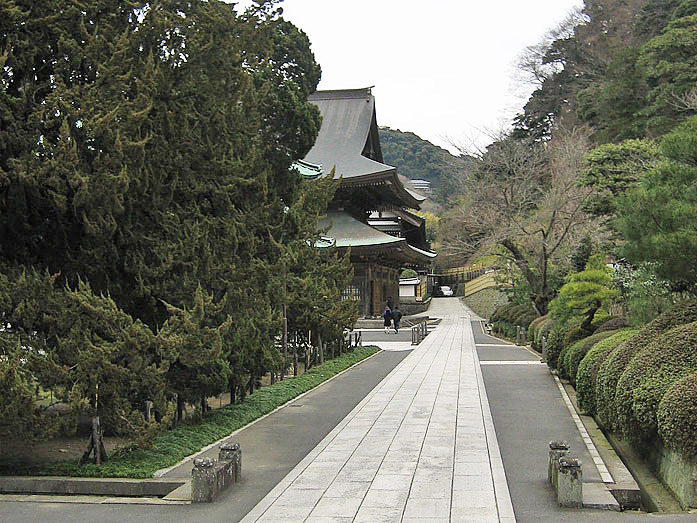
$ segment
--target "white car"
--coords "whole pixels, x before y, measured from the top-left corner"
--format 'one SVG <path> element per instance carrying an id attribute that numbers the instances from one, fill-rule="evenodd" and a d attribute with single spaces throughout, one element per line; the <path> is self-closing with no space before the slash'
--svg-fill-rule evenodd
<path id="1" fill-rule="evenodd" d="M 451 288 L 448 286 L 441 286 L 441 291 L 443 296 L 445 297 L 449 297 L 453 296 L 453 292 Z"/>

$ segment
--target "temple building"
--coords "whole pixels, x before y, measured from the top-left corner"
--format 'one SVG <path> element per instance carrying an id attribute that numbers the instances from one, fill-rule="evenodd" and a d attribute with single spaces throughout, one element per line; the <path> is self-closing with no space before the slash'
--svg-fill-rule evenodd
<path id="1" fill-rule="evenodd" d="M 367 317 L 380 315 L 388 298 L 397 304 L 399 300 L 399 273 L 402 268 L 424 269 L 429 267 L 436 254 L 430 250 L 425 235 L 425 220 L 414 213 L 425 199 L 423 195 L 405 186 L 401 181 L 395 168 L 384 163 L 379 139 L 375 108 L 375 101 L 370 88 L 315 92 L 308 99 L 318 107 L 322 116 L 322 124 L 315 144 L 303 160 L 296 163 L 296 167 L 303 176 L 310 179 L 328 175 L 334 170 L 334 178 L 341 178 L 341 183 L 320 226 L 329 229 L 319 247 L 333 245 L 340 249 L 351 249 L 351 261 L 354 267 L 354 279 L 343 297 L 360 301 L 360 315 Z"/>

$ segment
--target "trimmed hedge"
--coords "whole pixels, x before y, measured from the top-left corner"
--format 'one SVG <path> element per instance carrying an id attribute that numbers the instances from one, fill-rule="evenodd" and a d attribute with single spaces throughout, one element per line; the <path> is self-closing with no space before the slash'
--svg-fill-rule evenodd
<path id="1" fill-rule="evenodd" d="M 558 359 L 561 352 L 564 347 L 564 340 L 566 333 L 564 326 L 553 325 L 549 331 L 547 342 L 546 360 L 548 366 L 552 369 L 557 369 Z"/>
<path id="2" fill-rule="evenodd" d="M 565 334 L 563 340 L 563 348 L 566 348 L 581 340 L 582 340 L 592 334 L 592 331 L 590 332 L 583 329 L 579 326 L 576 326 L 569 329 Z"/>
<path id="3" fill-rule="evenodd" d="M 507 321 L 510 312 L 513 308 L 518 306 L 518 304 L 510 302 L 503 305 L 495 310 L 493 314 L 491 315 L 490 320 L 491 322 L 502 321 Z"/>
<path id="4" fill-rule="evenodd" d="M 541 352 L 542 348 L 540 331 L 546 323 L 551 322 L 547 315 L 535 318 L 528 326 L 528 339 L 530 343 L 532 348 L 538 352 Z"/>
<path id="5" fill-rule="evenodd" d="M 620 344 L 627 340 L 637 333 L 639 329 L 626 328 L 615 332 L 610 336 L 595 344 L 587 353 L 579 364 L 577 369 L 576 378 L 576 389 L 578 405 L 582 412 L 592 415 L 596 413 L 596 380 L 599 368 L 606 356 Z"/>
<path id="6" fill-rule="evenodd" d="M 697 371 L 674 383 L 659 404 L 657 417 L 658 425 L 658 433 L 667 447 L 680 452 L 690 457 L 697 457 Z"/>
<path id="7" fill-rule="evenodd" d="M 614 333 L 610 331 L 597 333 L 574 343 L 569 346 L 564 348 L 560 354 L 559 359 L 559 372 L 561 376 L 569 380 L 575 387 L 578 366 L 584 357 L 593 346 L 599 342 L 607 338 Z"/>
<path id="8" fill-rule="evenodd" d="M 638 352 L 628 365 L 618 382 L 615 395 L 617 422 L 625 435 L 650 441 L 656 435 L 658 406 L 663 397 L 674 383 L 697 370 L 697 321 L 673 328 L 653 340 L 645 347 Z"/>
<path id="9" fill-rule="evenodd" d="M 682 302 L 659 316 L 639 330 L 637 334 L 611 352 L 602 363 L 598 372 L 596 393 L 597 415 L 599 420 L 604 427 L 611 430 L 619 431 L 621 427 L 618 425 L 616 404 L 615 399 L 617 384 L 626 367 L 634 356 L 643 348 L 664 332 L 676 326 L 697 321 L 697 300 L 692 299 Z"/>
<path id="10" fill-rule="evenodd" d="M 522 305 L 513 303 L 509 303 L 501 307 L 492 315 L 490 319 L 493 323 L 494 332 L 501 334 L 506 338 L 515 339 L 517 331 L 516 326 L 527 327 L 533 320 L 537 318 L 537 315 L 530 305 Z"/>

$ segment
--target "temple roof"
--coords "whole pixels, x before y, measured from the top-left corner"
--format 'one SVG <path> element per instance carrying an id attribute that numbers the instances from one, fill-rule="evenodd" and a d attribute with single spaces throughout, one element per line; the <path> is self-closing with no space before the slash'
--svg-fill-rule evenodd
<path id="1" fill-rule="evenodd" d="M 334 178 L 342 178 L 343 185 L 383 185 L 396 195 L 405 206 L 416 208 L 425 200 L 424 196 L 405 187 L 399 179 L 395 168 L 383 163 L 375 114 L 375 101 L 370 88 L 327 91 L 318 91 L 310 95 L 308 100 L 319 108 L 322 118 L 321 128 L 314 145 L 303 160 L 295 165 L 304 177 L 315 178 L 318 171 L 326 175 L 335 167 Z"/>
<path id="2" fill-rule="evenodd" d="M 372 159 L 363 155 L 375 117 L 375 102 L 369 88 L 363 89 L 332 91 L 318 91 L 309 96 L 308 100 L 319 108 L 322 116 L 322 125 L 315 144 L 305 157 L 305 161 L 329 167 L 336 165 L 335 177 L 341 176 L 345 179 L 361 176 L 395 172 L 396 168 L 382 163 L 381 151 L 373 150 L 373 156 L 377 159 Z"/>
<path id="3" fill-rule="evenodd" d="M 325 217 L 319 221 L 319 229 L 330 229 L 322 235 L 322 244 L 316 243 L 317 248 L 333 246 L 340 248 L 351 248 L 353 253 L 358 254 L 362 252 L 376 252 L 386 249 L 387 259 L 399 260 L 409 263 L 420 264 L 431 260 L 436 257 L 436 253 L 420 249 L 408 244 L 406 239 L 402 237 L 396 237 L 382 232 L 360 221 L 347 213 L 340 211 L 329 211 Z"/>
<path id="4" fill-rule="evenodd" d="M 372 246 L 403 243 L 407 243 L 404 239 L 384 233 L 368 225 L 363 223 L 346 213 L 338 211 L 330 211 L 319 223 L 319 228 L 323 230 L 330 226 L 329 232 L 323 233 L 325 237 L 335 239 L 335 245 L 340 248 L 348 247 Z"/>

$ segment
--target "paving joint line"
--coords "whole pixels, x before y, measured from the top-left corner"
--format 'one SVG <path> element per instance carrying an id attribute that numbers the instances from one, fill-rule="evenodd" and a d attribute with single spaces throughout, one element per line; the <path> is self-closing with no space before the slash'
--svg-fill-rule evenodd
<path id="1" fill-rule="evenodd" d="M 334 439 L 343 428 L 350 423 L 366 405 L 401 368 L 411 361 L 414 350 L 408 355 L 382 379 L 334 428 L 292 469 L 249 511 L 241 521 L 246 522 L 257 521 L 263 514 L 307 467 Z M 267 504 L 266 508 L 260 509 L 264 504 Z M 259 514 L 255 514 L 256 510 L 260 510 Z M 273 494 L 278 491 L 281 493 L 277 495 Z M 295 471 L 302 468 L 299 473 Z M 284 485 L 285 481 L 289 484 Z M 293 479 L 288 479 L 292 476 Z"/>
<path id="2" fill-rule="evenodd" d="M 262 505 L 274 491 L 279 490 L 279 494 L 274 496 L 268 505 L 257 515 L 253 514 L 256 506 L 241 521 L 254 521 L 258 520 L 307 468 L 315 459 L 341 432 L 360 412 L 373 398 L 394 376 L 403 367 L 409 364 L 412 368 L 402 381 L 402 385 L 408 379 L 413 370 L 426 355 L 428 351 L 418 351 L 414 350 L 391 371 L 336 427 L 313 449 L 259 502 L 257 506 Z M 413 355 L 420 354 L 418 361 L 412 364 Z M 337 474 L 337 476 L 349 460 L 350 455 Z M 400 387 L 397 387 L 393 393 L 391 399 L 398 392 Z M 288 484 L 280 488 L 278 487 L 288 480 Z M 351 454 L 351 457 L 360 444 L 360 441 Z M 292 474 L 294 479 L 287 480 Z M 361 442 L 370 430 L 361 438 Z M 313 511 L 319 501 L 313 506 Z M 328 487 L 322 490 L 327 492 Z"/>
<path id="3" fill-rule="evenodd" d="M 614 483 L 614 480 L 593 442 L 571 401 L 558 376 L 555 373 L 553 376 L 568 410 L 575 424 L 603 482 L 606 483 Z"/>

